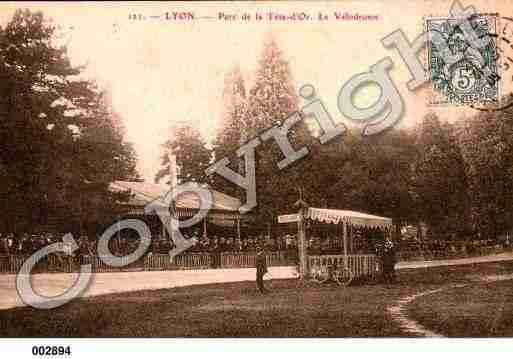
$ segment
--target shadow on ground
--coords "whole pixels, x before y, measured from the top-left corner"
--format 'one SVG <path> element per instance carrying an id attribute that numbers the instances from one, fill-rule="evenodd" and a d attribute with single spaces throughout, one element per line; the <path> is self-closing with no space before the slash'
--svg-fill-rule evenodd
<path id="1" fill-rule="evenodd" d="M 402 270 L 398 274 L 399 283 L 393 286 L 368 281 L 349 287 L 340 287 L 334 284 L 319 284 L 294 280 L 275 280 L 266 283 L 272 293 L 261 295 L 252 282 L 205 285 L 161 290 L 105 295 L 77 300 L 60 308 L 49 310 L 38 310 L 26 307 L 0 311 L 0 336 L 5 337 L 400 337 L 407 336 L 387 313 L 386 308 L 395 301 L 404 296 L 454 283 L 467 283 L 471 276 L 513 273 L 513 262 L 499 262 L 465 266 Z M 435 302 L 435 307 L 444 307 L 450 298 Z M 480 336 L 480 332 L 470 330 L 462 336 Z"/>

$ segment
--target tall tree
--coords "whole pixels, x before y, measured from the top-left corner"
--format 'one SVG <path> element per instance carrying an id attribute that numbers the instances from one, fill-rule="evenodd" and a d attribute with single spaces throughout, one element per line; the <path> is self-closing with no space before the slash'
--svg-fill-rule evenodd
<path id="1" fill-rule="evenodd" d="M 452 235 L 460 235 L 467 229 L 468 221 L 468 207 L 469 203 L 467 182 L 464 163 L 454 126 L 447 123 L 442 123 L 436 115 L 428 114 L 424 119 L 419 130 L 417 141 L 417 155 L 413 169 L 414 179 L 412 188 L 416 199 L 418 213 L 421 219 L 427 224 L 434 238 L 443 240 Z"/>
<path id="2" fill-rule="evenodd" d="M 0 155 L 0 165 L 3 175 L 2 211 L 6 220 L 5 226 L 12 230 L 32 230 L 39 225 L 47 225 L 55 219 L 60 224 L 60 229 L 69 228 L 70 224 L 63 224 L 75 208 L 80 208 L 81 214 L 71 218 L 71 222 L 83 222 L 84 218 L 79 219 L 88 203 L 81 194 L 88 193 L 92 186 L 96 186 L 95 193 L 108 196 L 108 182 L 118 178 L 132 178 L 137 176 L 133 165 L 119 164 L 124 161 L 134 162 L 134 153 L 111 124 L 112 119 L 101 107 L 101 92 L 92 82 L 81 79 L 82 68 L 71 66 L 65 47 L 59 47 L 56 43 L 55 27 L 44 18 L 42 13 L 33 13 L 27 10 L 18 10 L 5 28 L 0 29 L 0 71 L 2 79 L 0 86 L 0 140 L 4 149 Z M 110 140 L 99 145 L 97 140 L 100 133 Z"/>
<path id="3" fill-rule="evenodd" d="M 235 169 L 242 173 L 243 165 L 243 159 L 237 158 L 235 153 L 240 146 L 247 140 L 247 135 L 248 129 L 245 123 L 247 108 L 246 89 L 243 77 L 239 67 L 238 66 L 226 75 L 223 94 L 223 112 L 220 125 L 217 131 L 213 144 L 214 161 L 217 161 L 227 156 L 231 163 L 235 164 Z M 225 193 L 238 197 L 242 196 L 239 188 L 231 182 L 219 176 L 215 176 L 212 180 L 214 186 Z"/>
<path id="4" fill-rule="evenodd" d="M 226 156 L 231 156 L 240 146 L 245 140 L 245 134 L 248 130 L 244 122 L 247 118 L 246 114 L 247 110 L 246 89 L 243 77 L 239 67 L 236 67 L 226 75 L 223 94 L 223 103 L 224 107 L 220 125 L 214 141 L 214 149 L 215 159 L 218 160 Z"/>
<path id="5" fill-rule="evenodd" d="M 178 172 L 177 176 L 179 183 L 194 182 L 203 183 L 207 183 L 207 178 L 205 174 L 205 170 L 210 164 L 212 155 L 211 151 L 206 145 L 199 132 L 196 128 L 185 122 L 181 122 L 172 127 L 171 138 L 163 145 L 164 151 L 162 158 L 161 168 L 156 176 L 155 181 L 158 182 L 167 176 L 170 172 L 170 155 L 175 155 Z"/>
<path id="6" fill-rule="evenodd" d="M 405 223 L 415 221 L 414 205 L 410 191 L 411 181 L 411 167 L 415 154 L 414 139 L 408 131 L 392 130 L 378 136 L 361 138 L 348 132 L 344 141 L 344 147 L 339 146 L 340 159 L 336 168 L 327 170 L 333 173 L 330 177 L 335 179 L 330 186 L 325 186 L 324 195 L 328 200 L 327 206 L 333 208 L 352 209 L 391 217 L 396 225 L 397 230 Z"/>
<path id="7" fill-rule="evenodd" d="M 289 64 L 274 38 L 270 35 L 265 41 L 261 57 L 258 63 L 255 82 L 250 91 L 248 98 L 248 109 L 245 122 L 247 129 L 248 138 L 252 138 L 260 132 L 275 125 L 280 125 L 292 114 L 298 110 L 298 99 L 293 82 Z M 295 166 L 282 170 L 278 169 L 277 164 L 283 157 L 277 144 L 273 141 L 269 141 L 258 147 L 256 153 L 257 157 L 256 164 L 257 199 L 258 205 L 257 214 L 268 221 L 273 221 L 280 212 L 290 208 L 297 198 L 297 190 L 300 174 Z M 293 146 L 297 148 L 305 143 L 308 131 L 302 120 L 297 126 L 290 131 L 289 137 Z"/>
<path id="8" fill-rule="evenodd" d="M 249 104 L 249 108 L 247 122 L 251 132 L 248 134 L 250 138 L 257 134 L 260 130 L 272 127 L 274 125 L 279 124 L 294 112 L 298 110 L 298 98 L 296 94 L 288 61 L 285 58 L 275 39 L 271 34 L 265 40 L 263 50 L 258 65 L 255 82 L 250 91 L 248 100 Z"/>
<path id="9" fill-rule="evenodd" d="M 461 146 L 466 165 L 466 172 L 469 184 L 469 193 L 471 193 L 471 213 L 476 229 L 483 239 L 495 238 L 500 234 L 511 229 L 513 218 L 513 109 L 508 108 L 502 111 L 484 112 L 466 121 L 461 137 Z"/>
<path id="10" fill-rule="evenodd" d="M 235 151 L 245 142 L 257 136 L 263 131 L 276 125 L 280 125 L 292 114 L 298 110 L 298 100 L 293 83 L 289 65 L 273 37 L 269 35 L 265 40 L 262 53 L 255 76 L 255 81 L 248 94 L 240 71 L 237 67 L 227 75 L 225 83 L 223 120 L 214 142 L 215 159 L 218 160 L 226 156 L 229 157 L 232 168 L 244 175 L 244 165 L 243 160 L 235 156 Z M 290 207 L 297 199 L 297 190 L 301 177 L 296 167 L 281 170 L 276 166 L 283 156 L 275 141 L 269 141 L 256 148 L 256 166 L 257 200 L 258 206 L 254 213 L 267 222 L 273 221 L 278 213 Z M 308 132 L 305 125 L 301 123 L 292 130 L 289 137 L 294 146 L 298 147 L 303 144 Z M 214 183 L 220 190 L 242 197 L 244 193 L 226 181 L 215 175 Z"/>

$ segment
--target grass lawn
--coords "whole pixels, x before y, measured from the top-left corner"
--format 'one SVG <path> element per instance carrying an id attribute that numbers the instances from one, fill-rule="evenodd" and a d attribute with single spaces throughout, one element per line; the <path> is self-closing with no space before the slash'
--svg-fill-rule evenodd
<path id="1" fill-rule="evenodd" d="M 430 329 L 449 337 L 513 337 L 513 280 L 496 282 L 474 284 L 461 288 L 454 288 L 420 298 L 409 307 L 409 316 Z"/>
<path id="2" fill-rule="evenodd" d="M 62 307 L 51 310 L 38 310 L 26 307 L 0 311 L 0 337 L 237 337 L 401 337 L 405 335 L 387 313 L 385 308 L 401 297 L 458 282 L 468 282 L 468 276 L 513 273 L 513 261 L 453 267 L 407 270 L 398 271 L 399 284 L 390 287 L 377 283 L 364 283 L 346 288 L 328 284 L 302 283 L 296 280 L 276 280 L 265 283 L 272 291 L 264 296 L 258 293 L 253 282 L 207 285 L 160 290 L 106 295 L 76 300 Z M 468 335 L 481 336 L 486 334 L 469 330 Z M 446 308 L 444 301 L 438 303 L 437 307 Z M 438 317 L 429 319 L 436 322 Z"/>

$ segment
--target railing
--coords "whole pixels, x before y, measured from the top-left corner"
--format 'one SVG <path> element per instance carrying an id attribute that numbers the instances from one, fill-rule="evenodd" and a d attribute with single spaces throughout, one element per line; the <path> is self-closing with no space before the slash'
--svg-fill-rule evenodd
<path id="1" fill-rule="evenodd" d="M 255 261 L 256 253 L 252 252 L 231 252 L 226 253 L 188 253 L 176 256 L 172 262 L 168 254 L 147 255 L 136 261 L 130 264 L 126 263 L 119 267 L 112 267 L 105 263 L 98 256 L 86 256 L 64 257 L 50 256 L 39 262 L 34 268 L 33 272 L 75 272 L 79 271 L 81 265 L 91 265 L 91 270 L 95 273 L 129 271 L 151 271 L 174 270 L 202 269 L 215 268 L 246 268 L 255 266 Z M 18 273 L 23 264 L 29 257 L 20 255 L 13 255 L 9 256 L 0 256 L 0 273 Z M 267 253 L 267 266 L 277 266 L 294 265 L 293 261 L 289 260 L 284 252 L 271 252 Z"/>
<path id="2" fill-rule="evenodd" d="M 144 270 L 167 270 L 190 269 L 204 269 L 212 267 L 212 256 L 207 253 L 189 253 L 191 254 L 177 255 L 172 262 L 169 257 L 171 256 L 162 254 L 153 255 L 149 255 L 144 258 Z"/>
<path id="3" fill-rule="evenodd" d="M 373 255 L 347 255 L 347 267 L 344 261 L 345 255 L 319 255 L 317 256 L 308 256 L 308 264 L 309 270 L 318 270 L 322 268 L 334 267 L 341 268 L 348 268 L 352 272 L 353 278 L 374 277 L 382 270 L 377 256 Z"/>
<path id="4" fill-rule="evenodd" d="M 404 261 L 426 260 L 449 259 L 454 259 L 465 258 L 473 256 L 483 256 L 502 253 L 506 249 L 500 245 L 496 245 L 494 246 L 486 246 L 473 248 L 469 246 L 464 248 L 457 248 L 442 250 L 414 250 L 410 251 L 406 250 L 402 250 L 397 253 L 397 261 Z"/>
<path id="5" fill-rule="evenodd" d="M 226 252 L 224 253 L 187 253 L 176 256 L 172 262 L 168 254 L 147 255 L 132 263 L 119 267 L 112 267 L 106 264 L 98 256 L 82 256 L 68 257 L 51 255 L 40 262 L 34 267 L 33 272 L 77 272 L 81 265 L 91 264 L 93 272 L 146 271 L 199 269 L 218 268 L 242 268 L 255 267 L 255 252 Z M 472 256 L 496 254 L 504 251 L 502 246 L 477 247 L 472 251 L 398 251 L 396 260 L 401 261 L 444 259 L 461 258 Z M 355 276 L 374 274 L 372 268 L 379 268 L 379 262 L 374 255 L 348 255 L 348 263 Z M 0 256 L 0 273 L 18 273 L 28 256 L 16 255 Z M 281 251 L 267 253 L 267 262 L 269 266 L 284 266 L 297 264 L 297 256 Z M 343 255 L 313 255 L 308 257 L 310 268 L 314 265 L 320 265 L 324 263 L 343 265 Z"/>
<path id="6" fill-rule="evenodd" d="M 252 252 L 235 252 L 231 253 L 230 252 L 226 253 L 221 253 L 221 267 L 226 268 L 236 268 L 255 267 L 255 263 L 256 253 Z M 279 266 L 290 265 L 292 264 L 287 258 L 283 252 L 270 252 L 266 254 L 268 266 Z"/>

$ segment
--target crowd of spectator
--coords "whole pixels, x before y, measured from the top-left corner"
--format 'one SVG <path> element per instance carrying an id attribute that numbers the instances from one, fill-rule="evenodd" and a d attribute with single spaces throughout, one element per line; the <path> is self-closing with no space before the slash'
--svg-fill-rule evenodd
<path id="1" fill-rule="evenodd" d="M 196 236 L 197 240 L 196 244 L 191 247 L 188 251 L 191 252 L 255 252 L 258 247 L 263 247 L 269 251 L 281 251 L 286 249 L 292 247 L 295 242 L 292 236 L 286 236 L 274 238 L 268 235 L 262 235 L 248 236 L 240 239 L 236 237 L 222 236 L 212 235 L 214 236 Z M 152 253 L 167 253 L 172 242 L 166 239 L 161 239 L 152 241 Z"/>
<path id="2" fill-rule="evenodd" d="M 74 251 L 72 250 L 71 245 L 63 241 L 63 234 L 58 235 L 48 232 L 41 233 L 23 233 L 20 235 L 15 235 L 14 233 L 0 234 L 0 255 L 30 255 L 47 246 L 61 242 L 63 243 L 63 254 L 72 255 Z M 94 255 L 96 248 L 95 241 L 91 241 L 87 236 L 80 236 L 77 242 L 79 246 L 78 254 L 85 255 Z"/>
<path id="3" fill-rule="evenodd" d="M 288 234 L 273 237 L 268 235 L 249 235 L 240 239 L 233 236 L 204 236 L 193 234 L 199 240 L 186 252 L 199 253 L 251 252 L 256 252 L 258 246 L 268 251 L 297 251 L 297 236 Z M 30 255 L 44 247 L 55 243 L 62 242 L 63 234 L 44 233 L 25 233 L 17 235 L 12 233 L 0 234 L 0 256 L 11 255 Z M 307 243 L 309 254 L 332 254 L 339 253 L 342 247 L 341 239 L 334 237 L 320 237 L 312 236 Z M 133 237 L 121 235 L 115 235 L 109 242 L 109 248 L 112 254 L 118 256 L 126 255 L 136 250 L 139 244 L 139 240 Z M 80 248 L 76 251 L 69 250 L 68 255 L 91 256 L 96 255 L 98 238 L 91 236 L 83 235 L 78 237 L 77 243 Z M 173 243 L 170 239 L 159 236 L 154 236 L 147 254 L 167 254 L 173 247 Z M 64 255 L 68 254 L 64 251 Z"/>
<path id="4" fill-rule="evenodd" d="M 261 235 L 249 235 L 240 239 L 233 236 L 204 236 L 193 233 L 194 237 L 198 238 L 197 242 L 186 252 L 200 253 L 253 252 L 260 246 L 268 251 L 285 251 L 292 252 L 297 251 L 297 239 L 295 235 L 286 234 L 277 236 Z M 4 234 L 0 233 L 0 256 L 11 255 L 29 255 L 48 245 L 62 241 L 63 235 L 46 232 L 44 233 L 24 233 L 17 235 L 10 233 Z M 398 251 L 411 252 L 465 252 L 470 253 L 476 248 L 483 246 L 497 244 L 496 242 L 470 241 L 458 242 L 436 241 L 423 242 L 408 240 L 403 240 L 398 246 Z M 339 254 L 343 249 L 343 242 L 339 236 L 331 235 L 321 236 L 311 235 L 307 243 L 307 250 L 310 255 L 333 254 Z M 136 238 L 122 235 L 115 235 L 109 242 L 109 248 L 112 254 L 118 256 L 128 255 L 137 249 L 139 242 Z M 98 238 L 91 236 L 81 235 L 77 241 L 79 247 L 78 251 L 69 251 L 68 255 L 91 256 L 96 255 Z M 170 239 L 159 236 L 154 236 L 147 254 L 167 254 L 173 247 L 173 243 Z M 375 252 L 372 241 L 358 233 L 354 233 L 353 247 L 350 252 L 361 254 Z M 503 245 L 510 245 L 508 237 L 507 243 Z M 62 254 L 66 256 L 66 251 Z"/>
<path id="5" fill-rule="evenodd" d="M 504 240 L 499 239 L 495 240 L 477 240 L 455 241 L 442 241 L 440 240 L 422 241 L 405 240 L 400 242 L 399 246 L 399 250 L 403 252 L 428 253 L 435 252 L 452 254 L 450 253 L 462 253 L 473 254 L 483 247 L 489 247 L 498 246 L 504 248 L 509 248 L 511 245 L 509 238 Z"/>
<path id="6" fill-rule="evenodd" d="M 264 247 L 270 251 L 277 251 L 289 249 L 295 246 L 295 236 L 289 235 L 277 238 L 262 235 L 254 236 L 250 236 L 240 239 L 233 237 L 214 236 L 210 237 L 199 237 L 195 245 L 188 249 L 189 252 L 255 252 L 257 247 Z M 43 233 L 24 233 L 17 235 L 10 233 L 4 234 L 0 233 L 0 255 L 28 255 L 32 254 L 48 245 L 60 242 L 62 242 L 63 234 Z M 129 236 L 115 236 L 109 242 L 109 248 L 112 254 L 119 256 L 128 254 L 134 251 L 140 243 L 137 239 Z M 84 235 L 79 237 L 77 241 L 79 248 L 75 254 L 84 255 L 96 255 L 98 238 Z M 157 254 L 167 254 L 173 247 L 173 243 L 169 238 L 159 237 L 153 237 L 148 253 Z"/>

